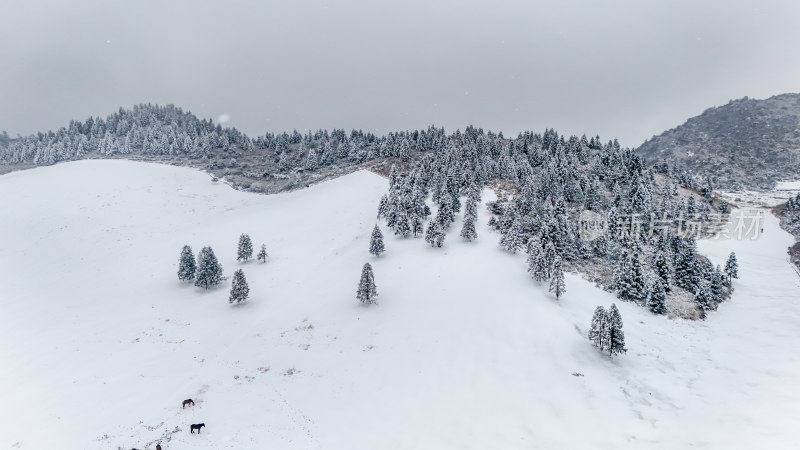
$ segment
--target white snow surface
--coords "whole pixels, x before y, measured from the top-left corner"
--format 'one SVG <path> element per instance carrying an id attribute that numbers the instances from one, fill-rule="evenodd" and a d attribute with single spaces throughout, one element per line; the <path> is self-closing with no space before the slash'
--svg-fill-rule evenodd
<path id="1" fill-rule="evenodd" d="M 795 180 L 797 181 L 784 181 L 778 182 L 775 189 L 778 190 L 791 190 L 795 191 L 800 190 L 800 180 Z"/>
<path id="2" fill-rule="evenodd" d="M 523 254 L 512 255 L 497 249 L 497 236 L 487 228 L 488 213 L 481 207 L 477 242 L 467 243 L 458 238 L 460 220 L 451 228 L 443 249 L 432 249 L 421 239 L 399 239 L 385 230 L 387 252 L 376 259 L 368 253 L 370 235 L 386 180 L 365 170 L 293 193 L 266 196 L 237 192 L 192 169 L 133 162 L 91 160 L 0 175 L 0 400 L 0 449 L 153 449 L 158 441 L 166 449 L 796 449 L 800 419 L 800 280 L 784 256 L 792 240 L 769 214 L 759 241 L 701 241 L 699 250 L 720 265 L 735 250 L 741 266 L 733 297 L 703 322 L 672 320 L 616 299 L 576 276 L 567 274 L 567 291 L 559 302 L 527 276 Z M 176 280 L 177 262 L 183 244 L 213 247 L 228 277 L 242 267 L 251 287 L 251 298 L 241 306 L 228 305 L 229 279 L 218 289 L 204 291 Z M 612 359 L 596 351 L 584 337 L 595 306 L 617 303 L 623 318 L 629 353 Z M 363 263 L 372 263 L 380 296 L 378 306 L 362 307 L 354 297 Z M 249 233 L 257 250 L 265 242 L 270 256 L 267 264 L 235 262 L 239 234 Z M 206 423 L 200 435 L 189 433 L 189 423 Z M 185 398 L 194 398 L 197 406 L 180 409 Z"/>

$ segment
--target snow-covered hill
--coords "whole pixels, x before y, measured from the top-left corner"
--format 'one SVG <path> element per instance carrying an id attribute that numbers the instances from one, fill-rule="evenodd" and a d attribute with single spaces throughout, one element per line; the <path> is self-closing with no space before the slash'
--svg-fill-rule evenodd
<path id="1" fill-rule="evenodd" d="M 741 266 L 735 294 L 704 322 L 674 321 L 620 301 L 575 276 L 567 276 L 567 292 L 559 302 L 527 277 L 523 256 L 498 251 L 496 235 L 484 225 L 489 216 L 481 207 L 477 242 L 464 243 L 452 228 L 443 249 L 430 248 L 420 239 L 386 238 L 387 253 L 376 259 L 367 252 L 378 200 L 387 187 L 384 178 L 362 171 L 297 192 L 264 197 L 235 191 L 191 169 L 123 161 L 93 159 L 0 176 L 0 400 L 0 447 L 27 449 L 153 449 L 159 440 L 165 449 L 373 449 L 434 448 L 483 449 L 794 448 L 800 415 L 800 353 L 800 279 L 786 261 L 785 248 L 793 242 L 770 214 L 758 241 L 700 241 L 700 250 L 718 264 L 736 250 Z M 182 245 L 213 246 L 228 276 L 242 267 L 252 288 L 249 302 L 230 307 L 227 284 L 209 292 L 178 282 L 175 274 Z M 616 302 L 623 316 L 629 353 L 613 359 L 598 353 L 584 338 L 594 307 Z M 354 297 L 363 262 L 373 263 L 379 294 L 379 306 L 363 308 Z M 249 233 L 256 247 L 265 242 L 271 257 L 266 264 L 236 262 L 236 244 L 240 233 Z M 205 422 L 201 435 L 190 435 L 188 425 Z M 195 398 L 196 407 L 180 409 L 184 398 Z"/>

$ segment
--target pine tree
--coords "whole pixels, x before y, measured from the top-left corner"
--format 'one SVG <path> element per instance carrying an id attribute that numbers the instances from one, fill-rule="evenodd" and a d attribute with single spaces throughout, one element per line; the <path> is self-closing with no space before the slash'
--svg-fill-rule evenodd
<path id="1" fill-rule="evenodd" d="M 548 269 L 544 259 L 544 251 L 538 238 L 531 238 L 528 243 L 527 251 L 528 255 L 528 271 L 530 275 L 535 281 L 540 282 L 546 281 L 548 278 Z"/>
<path id="2" fill-rule="evenodd" d="M 219 284 L 222 279 L 223 270 L 216 257 L 211 247 L 204 247 L 198 255 L 198 262 L 195 282 L 195 286 L 209 289 Z"/>
<path id="3" fill-rule="evenodd" d="M 242 234 L 239 239 L 238 248 L 238 252 L 237 261 L 247 261 L 252 258 L 253 254 L 253 249 L 252 242 L 248 234 Z"/>
<path id="4" fill-rule="evenodd" d="M 437 248 L 441 248 L 443 245 L 446 236 L 445 231 L 443 228 L 439 228 L 436 233 L 435 236 L 435 243 Z"/>
<path id="5" fill-rule="evenodd" d="M 268 256 L 269 256 L 266 250 L 266 248 L 265 244 L 262 244 L 259 252 L 257 256 L 257 260 L 263 263 L 265 263 Z"/>
<path id="6" fill-rule="evenodd" d="M 415 238 L 419 235 L 423 233 L 424 226 L 423 221 L 423 217 L 415 212 L 412 215 L 410 221 L 411 232 Z"/>
<path id="7" fill-rule="evenodd" d="M 514 253 L 521 249 L 523 244 L 522 227 L 519 219 L 515 218 L 509 227 L 503 235 L 500 242 L 501 247 L 507 251 Z"/>
<path id="8" fill-rule="evenodd" d="M 679 286 L 692 292 L 696 292 L 698 280 L 697 274 L 698 268 L 696 257 L 696 244 L 694 239 L 690 237 L 685 239 L 676 238 L 677 247 L 675 257 L 675 283 Z"/>
<path id="9" fill-rule="evenodd" d="M 564 271 L 563 273 L 561 258 L 557 256 L 554 261 L 551 271 L 550 283 L 549 290 L 556 295 L 557 300 L 559 300 L 561 296 L 565 291 Z"/>
<path id="10" fill-rule="evenodd" d="M 608 339 L 607 351 L 611 355 L 623 353 L 627 351 L 625 347 L 625 338 L 623 330 L 623 324 L 621 316 L 615 304 L 612 304 L 607 313 L 607 317 L 606 321 L 607 325 L 607 331 L 606 335 Z"/>
<path id="11" fill-rule="evenodd" d="M 429 243 L 432 246 L 441 247 L 443 244 L 445 238 L 445 234 L 444 230 L 438 220 L 436 219 L 430 221 L 426 230 L 425 237 L 425 241 Z"/>
<path id="12" fill-rule="evenodd" d="M 663 280 L 657 276 L 653 278 L 653 282 L 649 290 L 649 295 L 647 305 L 649 310 L 655 314 L 666 314 L 666 292 Z"/>
<path id="13" fill-rule="evenodd" d="M 471 241 L 477 238 L 477 234 L 475 226 L 475 219 L 469 216 L 465 216 L 462 229 L 460 235 L 463 238 L 468 241 Z"/>
<path id="14" fill-rule="evenodd" d="M 180 281 L 190 281 L 194 279 L 197 267 L 195 262 L 194 255 L 190 246 L 186 244 L 182 249 L 179 262 L 178 277 Z"/>
<path id="15" fill-rule="evenodd" d="M 389 205 L 388 204 L 388 199 L 387 195 L 384 194 L 381 198 L 379 204 L 377 218 L 379 219 L 383 217 L 386 217 L 388 210 Z"/>
<path id="16" fill-rule="evenodd" d="M 655 253 L 653 261 L 653 268 L 656 274 L 662 281 L 662 286 L 667 292 L 670 290 L 669 286 L 671 279 L 671 270 L 665 250 L 659 248 Z"/>
<path id="17" fill-rule="evenodd" d="M 701 282 L 697 288 L 694 298 L 694 302 L 700 307 L 703 312 L 711 310 L 715 308 L 715 304 L 711 292 L 709 283 L 704 281 L 705 282 Z"/>
<path id="18" fill-rule="evenodd" d="M 383 235 L 380 229 L 377 224 L 376 224 L 372 232 L 369 253 L 375 256 L 378 256 L 384 252 L 385 250 L 383 239 Z"/>
<path id="19" fill-rule="evenodd" d="M 718 264 L 710 275 L 709 284 L 710 292 L 714 300 L 714 302 L 718 303 L 722 301 L 726 298 L 726 292 L 725 288 L 726 282 L 725 275 Z"/>
<path id="20" fill-rule="evenodd" d="M 239 303 L 247 299 L 249 295 L 249 287 L 242 269 L 239 269 L 235 271 L 232 282 L 232 285 L 229 298 L 229 303 Z"/>
<path id="21" fill-rule="evenodd" d="M 602 351 L 608 351 L 605 339 L 606 333 L 606 322 L 607 314 L 603 306 L 597 306 L 594 312 L 588 334 L 588 338 L 593 345 Z"/>
<path id="22" fill-rule="evenodd" d="M 622 263 L 620 264 L 616 273 L 614 282 L 618 297 L 624 300 L 629 300 L 637 302 L 643 302 L 646 298 L 647 291 L 642 266 L 638 256 L 634 255 L 625 255 Z"/>
<path id="23" fill-rule="evenodd" d="M 318 160 L 316 151 L 314 149 L 310 149 L 307 156 L 306 164 L 305 168 L 312 171 L 318 168 Z"/>
<path id="24" fill-rule="evenodd" d="M 358 286 L 357 295 L 357 299 L 366 305 L 376 304 L 377 291 L 374 279 L 373 269 L 369 263 L 365 263 L 363 267 L 360 281 Z"/>
<path id="25" fill-rule="evenodd" d="M 471 196 L 467 201 L 465 207 L 465 219 L 470 217 L 473 221 L 477 219 L 477 200 Z"/>
<path id="26" fill-rule="evenodd" d="M 728 286 L 732 285 L 732 279 L 734 278 L 738 279 L 738 262 L 735 253 L 731 252 L 725 264 L 724 271 L 728 278 Z"/>
<path id="27" fill-rule="evenodd" d="M 637 256 L 633 255 L 631 259 L 631 263 L 629 267 L 628 291 L 627 298 L 640 303 L 646 300 L 647 292 L 647 288 L 645 283 L 645 279 L 641 262 Z"/>

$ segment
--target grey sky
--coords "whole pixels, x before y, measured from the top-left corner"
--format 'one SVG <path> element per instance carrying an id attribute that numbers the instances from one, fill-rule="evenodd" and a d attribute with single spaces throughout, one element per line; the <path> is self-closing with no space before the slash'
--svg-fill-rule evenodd
<path id="1" fill-rule="evenodd" d="M 384 131 L 424 127 L 432 123 L 452 129 L 470 124 L 510 133 L 554 127 L 564 133 L 600 134 L 604 138 L 619 137 L 623 144 L 633 146 L 707 108 L 746 95 L 759 98 L 800 89 L 800 3 L 795 0 L 574 0 L 533 1 L 409 0 L 404 1 L 352 0 L 228 1 L 6 0 L 0 9 L 0 127 L 13 135 L 55 128 L 90 115 L 104 116 L 120 107 L 144 102 L 177 104 L 203 117 L 230 116 L 229 123 L 252 135 L 270 131 L 342 127 Z"/>

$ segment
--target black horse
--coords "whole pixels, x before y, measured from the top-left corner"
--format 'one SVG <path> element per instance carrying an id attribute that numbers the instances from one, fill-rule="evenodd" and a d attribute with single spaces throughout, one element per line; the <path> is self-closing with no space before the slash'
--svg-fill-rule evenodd
<path id="1" fill-rule="evenodd" d="M 190 427 L 190 433 L 194 433 L 194 430 L 197 430 L 199 435 L 202 427 L 206 427 L 205 426 L 204 422 L 199 424 L 192 424 Z"/>

